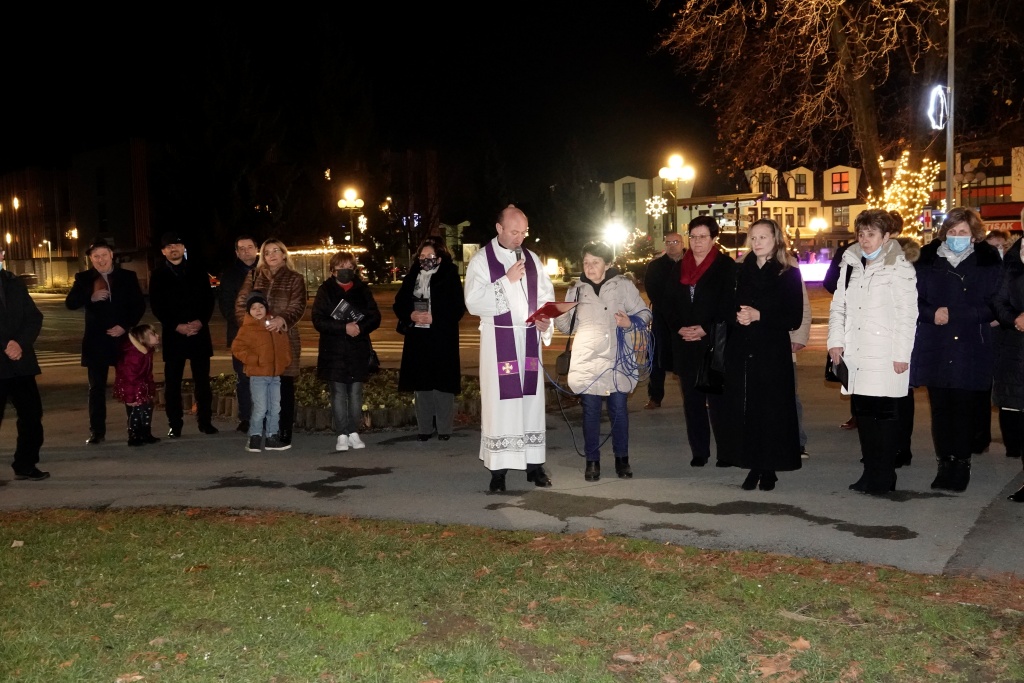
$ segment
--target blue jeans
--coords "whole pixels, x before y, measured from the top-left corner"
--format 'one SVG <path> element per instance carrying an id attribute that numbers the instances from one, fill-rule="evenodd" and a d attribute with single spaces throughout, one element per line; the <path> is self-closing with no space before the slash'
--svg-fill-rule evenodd
<path id="1" fill-rule="evenodd" d="M 584 445 L 586 461 L 600 461 L 600 427 L 602 406 L 606 398 L 611 426 L 611 435 L 614 457 L 619 458 L 628 457 L 628 417 L 627 404 L 628 394 L 621 392 L 612 392 L 608 397 L 586 394 L 579 395 L 583 411 L 583 423 Z"/>
<path id="2" fill-rule="evenodd" d="M 251 405 L 251 416 L 249 430 L 249 436 L 261 436 L 263 432 L 264 418 L 266 418 L 266 437 L 278 435 L 280 425 L 281 399 L 281 378 L 277 376 L 250 376 Z"/>
<path id="3" fill-rule="evenodd" d="M 330 385 L 334 424 L 335 430 L 339 435 L 357 433 L 362 422 L 363 413 L 362 409 L 363 383 L 359 382 L 346 383 L 331 381 Z"/>

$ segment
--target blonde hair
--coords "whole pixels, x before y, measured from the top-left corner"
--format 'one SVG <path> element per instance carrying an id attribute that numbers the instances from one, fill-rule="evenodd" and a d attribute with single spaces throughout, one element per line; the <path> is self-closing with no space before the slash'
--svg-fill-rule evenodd
<path id="1" fill-rule="evenodd" d="M 145 338 L 148 333 L 155 333 L 155 328 L 149 324 L 140 324 L 131 328 L 128 332 L 129 335 L 140 344 L 145 345 Z"/>
<path id="2" fill-rule="evenodd" d="M 280 249 L 283 260 L 283 266 L 289 270 L 294 270 L 290 262 L 288 250 L 284 243 L 275 238 L 271 238 L 264 241 L 260 246 L 257 266 L 256 270 L 260 271 L 269 270 L 269 267 L 264 264 L 264 252 L 268 246 L 275 246 Z"/>
<path id="3" fill-rule="evenodd" d="M 753 229 L 759 225 L 764 225 L 770 228 L 773 233 L 774 245 L 772 252 L 767 259 L 775 259 L 782 267 L 782 271 L 789 269 L 792 265 L 790 258 L 787 239 L 777 222 L 769 218 L 761 218 L 753 223 L 748 230 L 746 246 L 748 251 L 747 257 L 753 253 L 751 245 L 751 236 Z"/>

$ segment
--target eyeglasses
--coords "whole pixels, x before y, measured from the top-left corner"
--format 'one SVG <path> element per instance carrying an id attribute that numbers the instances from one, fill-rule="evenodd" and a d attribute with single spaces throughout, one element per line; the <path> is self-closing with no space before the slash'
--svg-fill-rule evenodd
<path id="1" fill-rule="evenodd" d="M 681 244 L 681 240 L 666 240 L 665 244 L 668 245 L 676 245 Z"/>
<path id="2" fill-rule="evenodd" d="M 272 248 L 265 250 L 264 254 L 265 256 L 275 254 L 281 254 L 283 253 L 281 249 L 274 247 L 276 248 Z"/>

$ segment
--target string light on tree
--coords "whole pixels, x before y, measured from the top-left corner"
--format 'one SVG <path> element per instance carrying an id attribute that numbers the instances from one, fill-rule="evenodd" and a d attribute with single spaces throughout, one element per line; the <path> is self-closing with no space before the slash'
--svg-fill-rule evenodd
<path id="1" fill-rule="evenodd" d="M 920 171 L 909 167 L 910 151 L 905 149 L 893 170 L 892 177 L 886 185 L 881 196 L 875 196 L 873 192 L 869 193 L 868 206 L 898 212 L 905 218 L 905 230 L 917 230 L 911 218 L 920 216 L 925 206 L 929 202 L 933 185 L 940 169 L 940 162 L 927 159 L 922 159 Z"/>

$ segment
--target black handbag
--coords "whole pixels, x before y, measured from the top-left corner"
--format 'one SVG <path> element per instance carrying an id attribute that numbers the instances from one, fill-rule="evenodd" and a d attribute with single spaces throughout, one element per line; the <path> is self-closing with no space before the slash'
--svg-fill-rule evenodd
<path id="1" fill-rule="evenodd" d="M 716 322 L 712 329 L 705 354 L 697 370 L 694 388 L 704 393 L 719 394 L 724 393 L 725 350 L 727 338 L 727 322 Z"/>
<path id="2" fill-rule="evenodd" d="M 841 358 L 838 365 L 833 364 L 831 356 L 828 354 L 825 369 L 825 380 L 829 382 L 841 383 L 843 387 L 848 389 L 848 367 Z"/>
<path id="3" fill-rule="evenodd" d="M 369 356 L 369 370 L 370 374 L 374 374 L 379 372 L 381 366 L 379 358 L 377 352 L 373 349 L 371 344 Z"/>

